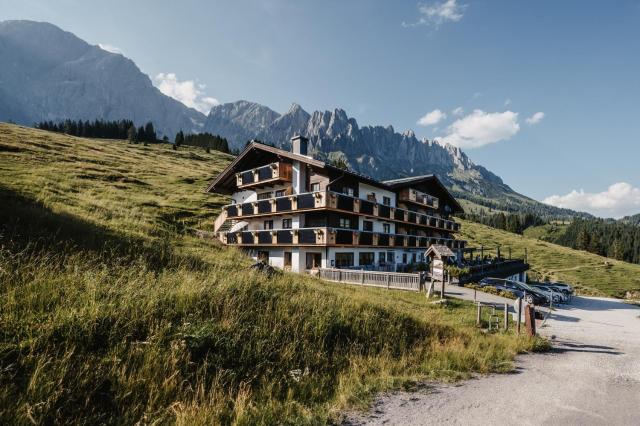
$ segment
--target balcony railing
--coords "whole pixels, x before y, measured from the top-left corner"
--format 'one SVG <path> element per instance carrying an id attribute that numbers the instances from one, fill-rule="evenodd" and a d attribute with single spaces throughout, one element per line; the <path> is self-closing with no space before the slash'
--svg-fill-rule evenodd
<path id="1" fill-rule="evenodd" d="M 418 248 L 427 248 L 433 244 L 441 244 L 453 249 L 461 249 L 465 247 L 467 241 L 451 239 L 402 234 L 395 234 L 326 227 L 267 230 L 249 230 L 234 232 L 222 232 L 218 233 L 220 241 L 227 245 L 261 246 L 299 245 L 340 246 L 385 247 Z"/>
<path id="2" fill-rule="evenodd" d="M 238 188 L 246 188 L 267 183 L 284 182 L 291 182 L 292 178 L 292 168 L 291 164 L 280 162 L 277 162 L 249 170 L 237 173 L 236 175 L 237 185 Z"/>
<path id="3" fill-rule="evenodd" d="M 251 217 L 320 209 L 329 209 L 342 211 L 374 217 L 385 220 L 421 227 L 427 227 L 454 232 L 459 231 L 460 225 L 452 221 L 429 215 L 376 203 L 343 194 L 330 191 L 319 191 L 278 197 L 232 205 L 223 206 L 227 211 L 227 217 L 233 219 L 241 217 Z"/>
<path id="4" fill-rule="evenodd" d="M 399 196 L 399 201 L 409 202 L 413 203 L 418 204 L 432 208 L 437 209 L 439 204 L 439 200 L 435 197 L 423 192 L 411 188 L 407 188 L 400 191 Z"/>

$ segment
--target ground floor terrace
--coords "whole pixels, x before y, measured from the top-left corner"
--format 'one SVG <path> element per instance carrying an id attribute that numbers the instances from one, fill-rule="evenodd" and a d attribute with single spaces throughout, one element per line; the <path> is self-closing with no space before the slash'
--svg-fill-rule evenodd
<path id="1" fill-rule="evenodd" d="M 296 272 L 303 272 L 309 270 L 321 268 L 361 269 L 393 272 L 405 270 L 410 266 L 424 262 L 425 249 L 395 248 L 376 249 L 372 248 L 334 247 L 272 247 L 264 246 L 260 247 L 244 248 L 254 260 L 262 260 L 275 267 Z"/>

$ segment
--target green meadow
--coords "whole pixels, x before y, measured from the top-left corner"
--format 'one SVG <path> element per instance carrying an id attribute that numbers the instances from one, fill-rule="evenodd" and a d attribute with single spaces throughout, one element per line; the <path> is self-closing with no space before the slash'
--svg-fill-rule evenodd
<path id="1" fill-rule="evenodd" d="M 204 193 L 205 184 L 231 160 L 231 156 L 184 147 L 174 152 L 169 145 L 130 145 L 124 141 L 83 139 L 0 123 L 0 424 L 320 424 L 339 421 L 342 410 L 365 408 L 377 391 L 411 387 L 424 380 L 458 380 L 474 374 L 512 371 L 515 354 L 545 348 L 546 342 L 509 333 L 486 334 L 476 329 L 473 306 L 453 301 L 445 307 L 429 304 L 424 295 L 345 286 L 293 274 L 268 276 L 248 270 L 251 261 L 238 250 L 192 236 L 192 229 L 209 229 L 226 198 Z M 507 239 L 506 235 L 467 223 L 466 230 L 480 237 Z M 532 245 L 531 256 L 543 263 L 542 254 Z M 548 268 L 565 268 L 556 259 Z"/>

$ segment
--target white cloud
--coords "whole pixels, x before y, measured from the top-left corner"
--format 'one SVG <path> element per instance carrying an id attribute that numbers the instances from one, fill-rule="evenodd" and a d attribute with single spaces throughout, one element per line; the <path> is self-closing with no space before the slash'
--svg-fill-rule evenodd
<path id="1" fill-rule="evenodd" d="M 508 98 L 504 101 L 504 105 L 505 107 L 510 105 L 511 103 L 512 102 L 510 98 Z"/>
<path id="2" fill-rule="evenodd" d="M 155 84 L 162 93 L 175 99 L 187 106 L 195 109 L 205 114 L 209 112 L 212 106 L 218 105 L 220 103 L 217 99 L 205 95 L 203 91 L 206 87 L 204 84 L 197 84 L 192 80 L 179 81 L 175 73 L 159 73 L 155 78 Z"/>
<path id="3" fill-rule="evenodd" d="M 442 120 L 446 118 L 446 114 L 439 109 L 436 109 L 426 114 L 418 120 L 417 124 L 421 126 L 430 126 L 436 124 Z"/>
<path id="4" fill-rule="evenodd" d="M 467 5 L 461 5 L 457 4 L 457 0 L 446 0 L 442 2 L 430 3 L 419 3 L 418 6 L 420 17 L 416 23 L 407 23 L 403 22 L 401 26 L 410 27 L 425 25 L 432 25 L 437 27 L 446 22 L 457 22 L 461 20 Z"/>
<path id="5" fill-rule="evenodd" d="M 526 123 L 530 125 L 534 125 L 538 123 L 545 117 L 545 113 L 543 112 L 537 112 L 532 115 L 532 116 L 525 119 Z"/>
<path id="6" fill-rule="evenodd" d="M 99 43 L 98 45 L 101 49 L 111 53 L 123 55 L 123 51 L 119 48 L 110 44 L 106 43 Z"/>
<path id="7" fill-rule="evenodd" d="M 619 218 L 628 215 L 640 213 L 640 188 L 633 187 L 630 183 L 620 182 L 612 185 L 605 191 L 597 193 L 588 193 L 581 189 L 580 191 L 574 190 L 565 195 L 553 195 L 544 199 L 544 203 L 559 207 L 588 212 L 598 216 Z"/>
<path id="8" fill-rule="evenodd" d="M 464 110 L 462 107 L 458 107 L 454 109 L 453 109 L 451 113 L 455 116 L 461 116 L 463 114 Z"/>
<path id="9" fill-rule="evenodd" d="M 489 113 L 481 110 L 475 110 L 470 114 L 457 120 L 448 127 L 448 134 L 438 139 L 441 143 L 447 143 L 461 148 L 470 149 L 477 148 L 504 140 L 507 140 L 519 132 L 520 128 L 518 121 L 518 113 L 510 111 Z"/>

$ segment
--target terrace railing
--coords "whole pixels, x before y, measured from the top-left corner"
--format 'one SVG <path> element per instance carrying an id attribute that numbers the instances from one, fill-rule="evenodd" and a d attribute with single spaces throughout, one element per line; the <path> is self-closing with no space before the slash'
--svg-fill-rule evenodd
<path id="1" fill-rule="evenodd" d="M 421 291 L 424 287 L 426 279 L 426 274 L 422 274 L 383 272 L 379 272 L 360 270 L 325 268 L 319 268 L 317 277 L 330 281 L 382 288 L 412 291 Z"/>

